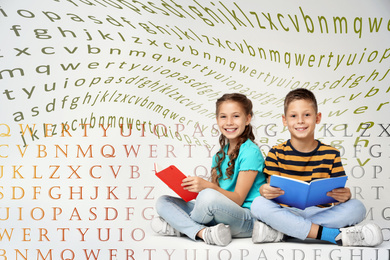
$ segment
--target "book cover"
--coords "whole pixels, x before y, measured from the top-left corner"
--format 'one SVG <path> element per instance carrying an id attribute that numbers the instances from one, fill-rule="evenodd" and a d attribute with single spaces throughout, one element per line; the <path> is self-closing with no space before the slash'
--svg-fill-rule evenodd
<path id="1" fill-rule="evenodd" d="M 198 194 L 199 193 L 191 192 L 189 191 L 184 189 L 181 185 L 182 184 L 182 180 L 187 177 L 177 168 L 173 164 L 168 167 L 162 170 L 161 171 L 159 167 L 156 163 L 155 166 L 155 175 L 159 178 L 178 195 L 185 201 L 187 202 L 196 198 Z"/>
<path id="2" fill-rule="evenodd" d="M 323 204 L 337 202 L 336 200 L 331 197 L 327 196 L 326 193 L 332 190 L 338 188 L 344 188 L 348 176 L 344 176 L 332 178 L 318 179 L 313 181 L 309 183 L 303 181 L 276 175 L 271 175 L 270 185 L 273 187 L 277 187 L 282 189 L 286 193 L 272 200 L 278 203 L 284 204 L 301 209 L 305 209 L 307 207 Z"/>

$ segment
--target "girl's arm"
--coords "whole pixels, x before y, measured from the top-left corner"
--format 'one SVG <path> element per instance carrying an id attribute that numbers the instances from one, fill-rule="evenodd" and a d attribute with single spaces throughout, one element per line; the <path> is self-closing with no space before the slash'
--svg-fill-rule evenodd
<path id="1" fill-rule="evenodd" d="M 215 183 L 207 181 L 199 177 L 188 177 L 183 180 L 182 186 L 184 186 L 184 189 L 194 192 L 199 192 L 204 189 L 209 188 L 215 189 L 236 203 L 241 206 L 244 202 L 247 195 L 252 186 L 255 179 L 257 175 L 257 171 L 241 171 L 238 176 L 236 186 L 234 192 L 226 191 L 220 187 Z"/>

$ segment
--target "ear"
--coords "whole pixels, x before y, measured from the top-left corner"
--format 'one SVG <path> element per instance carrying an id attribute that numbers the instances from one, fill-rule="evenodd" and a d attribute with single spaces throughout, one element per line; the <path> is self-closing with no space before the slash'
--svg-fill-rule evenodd
<path id="1" fill-rule="evenodd" d="M 319 112 L 318 114 L 317 112 L 316 119 L 316 124 L 319 124 L 320 123 L 322 118 L 322 114 Z"/>
<path id="2" fill-rule="evenodd" d="M 287 122 L 286 117 L 283 113 L 282 117 L 282 121 L 284 126 L 287 126 Z"/>
<path id="3" fill-rule="evenodd" d="M 249 125 L 251 121 L 252 117 L 250 114 L 248 115 L 247 116 L 246 125 Z"/>

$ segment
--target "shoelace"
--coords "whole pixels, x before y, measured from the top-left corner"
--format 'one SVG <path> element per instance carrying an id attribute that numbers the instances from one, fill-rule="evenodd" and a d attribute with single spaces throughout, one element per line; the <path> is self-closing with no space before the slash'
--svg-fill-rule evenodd
<path id="1" fill-rule="evenodd" d="M 171 235 L 175 235 L 179 237 L 180 237 L 180 232 L 179 232 L 176 230 L 165 221 L 161 221 L 163 222 L 162 225 L 162 233 L 165 234 Z"/>
<path id="2" fill-rule="evenodd" d="M 268 233 L 266 239 L 268 241 L 275 241 L 277 237 L 277 232 L 272 231 Z"/>
<path id="3" fill-rule="evenodd" d="M 361 243 L 358 243 L 364 240 L 364 237 L 362 233 L 362 227 L 353 227 L 355 228 L 351 228 L 346 231 L 350 236 L 350 243 L 351 241 L 352 245 L 359 244 Z"/>
<path id="4" fill-rule="evenodd" d="M 211 236 L 211 229 L 209 228 L 205 228 L 203 236 L 204 240 L 206 243 L 207 244 L 214 244 L 214 242 Z"/>
<path id="5" fill-rule="evenodd" d="M 167 222 L 163 221 L 162 226 L 162 233 L 166 234 L 170 234 L 172 232 L 170 232 L 171 230 L 169 228 L 170 226 Z"/>

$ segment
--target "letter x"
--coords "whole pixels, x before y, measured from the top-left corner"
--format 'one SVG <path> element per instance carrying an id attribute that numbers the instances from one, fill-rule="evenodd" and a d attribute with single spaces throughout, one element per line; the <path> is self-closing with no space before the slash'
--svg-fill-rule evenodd
<path id="1" fill-rule="evenodd" d="M 24 53 L 26 55 L 32 55 L 26 52 L 28 48 L 27 46 L 25 49 L 21 50 L 17 48 L 13 48 L 18 51 L 20 52 L 15 56 L 19 56 Z"/>
<path id="2" fill-rule="evenodd" d="M 74 173 L 76 175 L 78 176 L 75 178 L 81 179 L 81 177 L 77 174 L 77 170 L 82 166 L 79 165 L 76 169 L 72 169 L 74 168 L 70 165 L 67 166 L 73 171 L 72 174 L 67 178 L 70 179 Z"/>
<path id="3" fill-rule="evenodd" d="M 381 124 L 379 124 L 383 130 L 379 136 L 380 138 L 384 132 L 385 133 L 386 133 L 389 138 L 390 134 L 387 130 L 389 128 L 390 124 L 389 125 L 388 124 L 386 128 Z"/>

